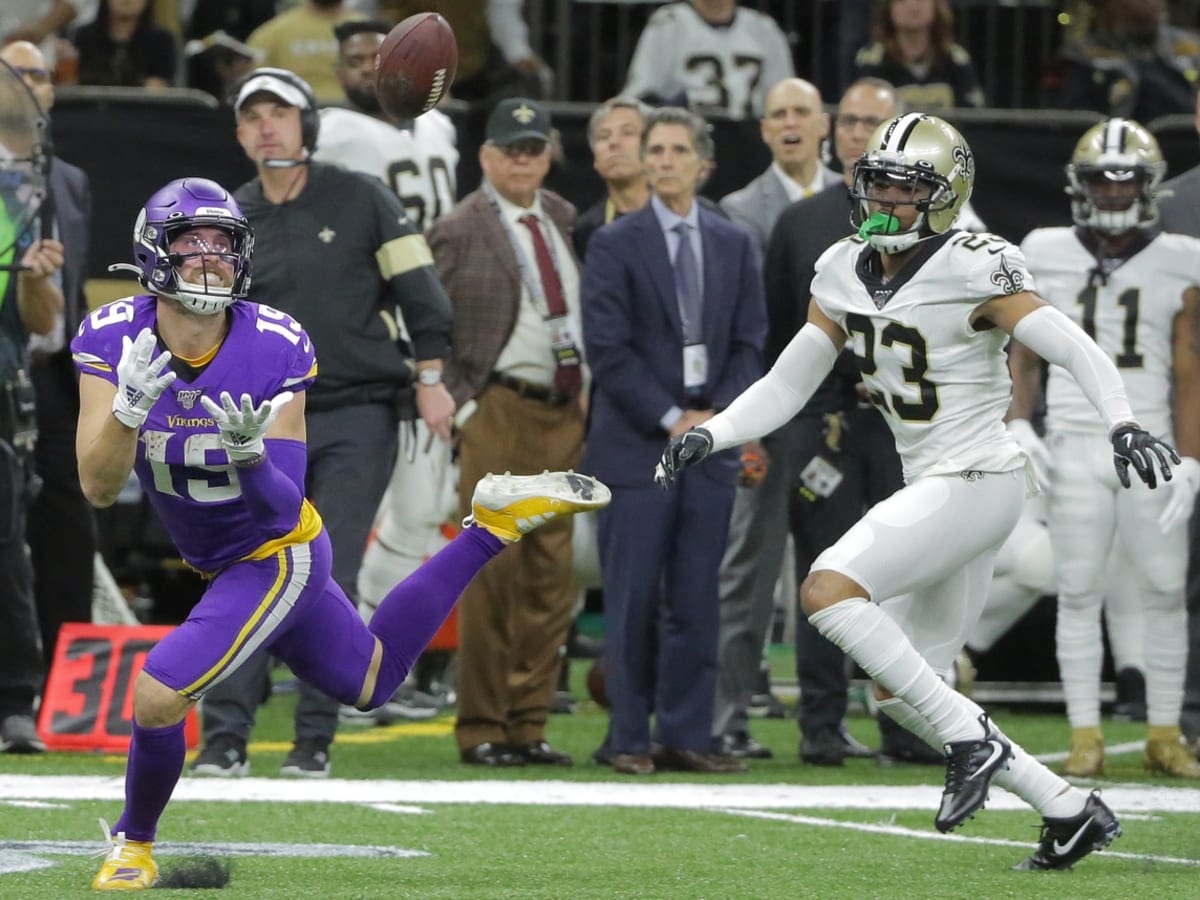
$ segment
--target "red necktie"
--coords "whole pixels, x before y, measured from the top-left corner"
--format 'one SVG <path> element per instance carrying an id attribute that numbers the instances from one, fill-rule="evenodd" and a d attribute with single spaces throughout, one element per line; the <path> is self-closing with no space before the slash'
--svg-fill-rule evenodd
<path id="1" fill-rule="evenodd" d="M 567 309 L 561 283 L 557 273 L 547 244 L 538 225 L 538 218 L 532 214 L 527 214 L 518 220 L 530 230 L 544 296 L 550 318 L 567 316 Z M 582 380 L 577 349 L 572 355 L 575 363 L 563 366 L 559 350 L 554 348 L 557 362 L 554 381 L 556 389 L 571 397 L 577 396 L 581 390 Z"/>

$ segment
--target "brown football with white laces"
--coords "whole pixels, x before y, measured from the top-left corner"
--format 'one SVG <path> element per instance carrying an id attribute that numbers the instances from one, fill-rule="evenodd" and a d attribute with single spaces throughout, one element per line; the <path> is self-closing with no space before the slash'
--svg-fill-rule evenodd
<path id="1" fill-rule="evenodd" d="M 405 18 L 390 31 L 379 48 L 376 73 L 377 94 L 384 112 L 396 121 L 411 120 L 435 107 L 452 85 L 456 72 L 458 57 L 457 43 L 453 31 L 445 18 L 436 13 L 422 13 Z"/>

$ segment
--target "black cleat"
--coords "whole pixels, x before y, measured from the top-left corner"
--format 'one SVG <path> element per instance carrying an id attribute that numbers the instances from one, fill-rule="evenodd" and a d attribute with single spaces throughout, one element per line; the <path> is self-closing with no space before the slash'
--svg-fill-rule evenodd
<path id="1" fill-rule="evenodd" d="M 1020 871 L 1065 870 L 1071 868 L 1074 863 L 1093 851 L 1102 850 L 1123 833 L 1115 814 L 1100 799 L 1098 792 L 1092 791 L 1083 810 L 1074 817 L 1058 819 L 1044 818 L 1037 850 L 1032 856 L 1012 867 Z"/>
<path id="2" fill-rule="evenodd" d="M 950 832 L 972 817 L 986 802 L 990 785 L 996 774 L 1007 766 L 1012 754 L 1011 743 L 998 732 L 992 729 L 986 714 L 979 719 L 987 734 L 983 740 L 954 742 L 944 745 L 947 758 L 945 788 L 935 822 L 936 829 L 944 833 Z"/>

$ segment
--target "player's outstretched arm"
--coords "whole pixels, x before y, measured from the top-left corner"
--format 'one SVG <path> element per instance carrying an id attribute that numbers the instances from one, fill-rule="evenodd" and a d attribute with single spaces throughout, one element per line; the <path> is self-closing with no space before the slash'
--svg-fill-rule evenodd
<path id="1" fill-rule="evenodd" d="M 1130 486 L 1128 470 L 1131 465 L 1142 481 L 1152 488 L 1157 485 L 1156 468 L 1167 482 L 1172 479 L 1171 462 L 1179 464 L 1179 457 L 1169 445 L 1143 430 L 1135 420 L 1126 395 L 1123 382 L 1114 363 L 1082 329 L 1061 312 L 1046 303 L 1030 291 L 991 299 L 979 307 L 975 318 L 984 317 L 1003 329 L 1045 360 L 1067 369 L 1106 423 L 1114 449 L 1114 464 L 1119 478 L 1124 486 Z"/>
<path id="2" fill-rule="evenodd" d="M 94 507 L 103 508 L 113 504 L 133 467 L 139 431 L 123 425 L 112 413 L 112 405 L 117 392 L 116 386 L 97 376 L 82 373 L 79 380 L 80 410 L 77 432 L 77 454 L 79 475 L 83 493 Z"/>
<path id="3" fill-rule="evenodd" d="M 1184 293 L 1182 309 L 1174 321 L 1172 337 L 1172 401 L 1174 438 L 1182 459 L 1176 478 L 1172 481 L 1170 498 L 1159 520 L 1159 527 L 1164 533 L 1190 519 L 1200 487 L 1200 415 L 1196 414 L 1200 406 L 1200 288 L 1192 287 Z"/>
<path id="4" fill-rule="evenodd" d="M 832 368 L 845 342 L 845 335 L 814 301 L 810 302 L 808 321 L 792 339 L 769 371 L 741 394 L 724 410 L 699 427 L 672 438 L 664 452 L 655 473 L 656 482 L 665 489 L 671 486 L 679 472 L 705 458 L 709 453 L 733 447 L 775 431 L 800 411 Z"/>
<path id="5" fill-rule="evenodd" d="M 81 483 L 85 495 L 94 506 L 103 507 L 113 504 L 132 468 L 135 450 L 141 427 L 160 396 L 178 376 L 167 367 L 172 355 L 169 351 L 158 352 L 157 339 L 151 329 L 144 327 L 134 339 L 125 334 L 122 339 L 122 352 L 116 368 L 118 382 L 116 386 L 96 376 L 83 375 L 80 386 L 81 408 L 77 440 L 77 453 Z"/>

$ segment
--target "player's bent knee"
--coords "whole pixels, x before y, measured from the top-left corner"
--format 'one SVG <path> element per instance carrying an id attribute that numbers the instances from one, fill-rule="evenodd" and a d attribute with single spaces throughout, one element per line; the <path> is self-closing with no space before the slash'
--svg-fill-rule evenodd
<path id="1" fill-rule="evenodd" d="M 195 701 L 183 696 L 168 686 L 142 671 L 135 680 L 134 689 L 134 717 L 138 724 L 145 728 L 159 728 L 172 726 L 183 720 Z"/>
<path id="2" fill-rule="evenodd" d="M 857 597 L 869 598 L 866 590 L 851 578 L 831 570 L 819 570 L 808 574 L 801 587 L 801 606 L 805 614 L 810 616 L 846 599 Z"/>
<path id="3" fill-rule="evenodd" d="M 375 636 L 372 657 L 359 694 L 355 706 L 361 710 L 368 710 L 379 706 L 390 697 L 392 692 L 388 691 L 382 699 L 373 697 L 377 690 L 380 670 L 383 658 L 383 645 L 379 638 Z"/>

